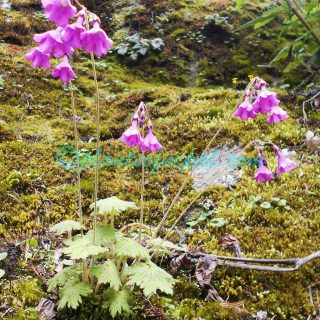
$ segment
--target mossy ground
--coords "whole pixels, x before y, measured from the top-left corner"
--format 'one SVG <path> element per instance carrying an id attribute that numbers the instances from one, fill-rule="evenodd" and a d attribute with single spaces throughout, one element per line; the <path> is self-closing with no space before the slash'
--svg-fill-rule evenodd
<path id="1" fill-rule="evenodd" d="M 0 235 L 4 242 L 0 249 L 6 249 L 9 244 L 27 239 L 48 240 L 48 227 L 62 219 L 76 219 L 77 201 L 74 171 L 67 171 L 55 163 L 56 152 L 61 146 L 74 144 L 69 90 L 53 79 L 45 71 L 33 70 L 22 56 L 28 50 L 21 45 L 30 45 L 32 33 L 44 31 L 47 25 L 41 16 L 34 18 L 35 3 L 13 1 L 16 11 L 1 14 L 1 19 L 10 17 L 12 26 L 0 35 L 5 42 L 0 47 L 0 72 L 3 76 L 5 87 L 0 93 Z M 254 168 L 245 168 L 240 183 L 230 191 L 216 185 L 207 190 L 198 201 L 199 205 L 204 199 L 211 199 L 218 204 L 218 217 L 228 219 L 228 225 L 215 229 L 207 223 L 195 228 L 196 232 L 185 240 L 191 250 L 200 250 L 219 255 L 229 254 L 217 244 L 220 237 L 229 233 L 238 238 L 243 252 L 247 257 L 266 258 L 280 258 L 301 257 L 318 250 L 320 221 L 318 213 L 320 190 L 320 168 L 318 154 L 311 154 L 303 142 L 307 129 L 315 130 L 319 123 L 319 114 L 309 109 L 310 128 L 301 125 L 301 102 L 284 91 L 278 91 L 283 107 L 289 113 L 290 119 L 277 125 L 268 125 L 264 116 L 245 122 L 231 117 L 212 147 L 226 144 L 243 146 L 255 139 L 274 142 L 281 147 L 295 150 L 302 161 L 300 168 L 266 184 L 258 184 L 253 180 Z M 98 59 L 98 74 L 101 92 L 101 133 L 103 153 L 126 158 L 131 151 L 138 155 L 137 150 L 126 148 L 118 139 L 130 122 L 130 118 L 141 100 L 148 105 L 157 136 L 164 147 L 163 157 L 185 155 L 191 152 L 199 155 L 226 117 L 235 107 L 241 91 L 221 88 L 182 87 L 163 83 L 168 80 L 184 85 L 190 80 L 184 61 L 172 72 L 165 71 L 167 78 L 157 72 L 180 62 L 171 57 L 172 53 L 165 51 L 151 64 L 152 56 L 141 62 L 146 68 L 121 61 L 114 57 Z M 214 273 L 213 284 L 221 296 L 231 302 L 243 301 L 246 310 L 253 314 L 260 310 L 266 310 L 270 316 L 276 315 L 278 319 L 304 319 L 314 312 L 308 294 L 308 286 L 313 284 L 316 297 L 319 280 L 319 261 L 313 261 L 297 272 L 287 274 L 247 271 L 219 267 Z M 249 316 L 230 308 L 224 308 L 217 302 L 205 303 L 192 273 L 180 271 L 176 276 L 178 280 L 173 297 L 160 297 L 149 302 L 162 310 L 162 319 L 244 319 Z M 6 318 L 25 319 L 37 319 L 36 305 L 46 292 L 32 270 L 31 265 L 43 265 L 36 259 L 26 259 L 21 255 L 12 280 L 1 281 L 0 304 L 6 303 L 12 308 Z M 94 85 L 88 55 L 75 55 L 74 63 L 78 78 L 75 82 L 76 108 L 81 120 L 78 126 L 82 141 L 80 148 L 94 151 L 96 144 L 87 142 L 95 135 Z M 155 225 L 162 217 L 163 194 L 167 207 L 187 175 L 180 168 L 160 168 L 156 174 L 148 167 L 146 174 L 146 224 Z M 140 168 L 101 168 L 99 198 L 114 196 L 139 203 Z M 183 30 L 183 12 L 192 5 L 200 11 L 192 19 L 200 21 L 203 10 L 191 3 L 173 1 L 172 5 L 180 10 L 170 12 L 168 25 L 165 29 L 169 38 L 177 38 L 180 22 Z M 82 171 L 83 208 L 86 216 L 90 214 L 89 206 L 93 200 L 93 167 Z M 173 207 L 166 226 L 167 228 L 196 194 L 189 181 L 177 204 Z M 246 53 L 237 51 L 231 58 L 242 65 L 237 74 L 245 83 L 253 70 L 248 63 Z M 213 75 L 222 74 L 226 65 L 211 64 L 203 58 L 198 65 L 212 75 L 211 86 L 220 83 Z M 129 212 L 117 221 L 118 226 L 139 220 L 139 213 Z M 128 16 L 130 27 L 143 26 L 143 15 Z M 164 10 L 159 3 L 149 2 L 145 15 L 151 10 L 160 15 Z M 196 58 L 194 53 L 186 43 L 177 45 L 180 53 Z M 136 319 L 142 319 L 150 305 L 143 302 L 136 312 Z M 274 197 L 286 200 L 289 210 L 272 202 Z M 204 74 L 195 81 L 202 85 L 208 80 L 208 75 Z M 258 203 L 252 207 L 250 196 L 262 196 Z M 229 68 L 226 83 L 230 82 L 236 66 Z M 272 203 L 271 208 L 265 209 L 260 206 L 263 201 Z M 266 153 L 271 165 L 275 165 L 271 151 Z M 84 317 L 91 312 L 89 307 L 82 310 Z M 68 318 L 79 317 L 79 313 L 70 312 Z M 175 233 L 169 237 L 173 241 L 180 240 Z M 154 31 L 147 29 L 146 35 L 155 36 Z M 182 232 L 185 227 L 183 220 L 178 227 Z M 251 148 L 246 156 L 256 156 Z M 103 314 L 96 310 L 97 319 Z M 60 316 L 65 320 L 66 313 Z"/>

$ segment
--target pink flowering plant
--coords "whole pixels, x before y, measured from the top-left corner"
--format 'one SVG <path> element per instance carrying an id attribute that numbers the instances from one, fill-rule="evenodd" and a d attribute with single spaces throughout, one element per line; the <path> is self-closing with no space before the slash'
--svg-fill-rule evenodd
<path id="1" fill-rule="evenodd" d="M 68 308 L 77 309 L 84 299 L 89 297 L 99 302 L 113 318 L 119 315 L 130 314 L 135 295 L 143 293 L 147 297 L 160 292 L 172 295 L 174 280 L 172 276 L 152 262 L 148 249 L 142 245 L 141 236 L 138 241 L 124 236 L 122 232 L 114 227 L 115 218 L 124 211 L 138 209 L 133 202 L 124 201 L 115 197 L 98 200 L 99 168 L 97 150 L 94 182 L 94 201 L 90 207 L 92 211 L 92 229 L 85 233 L 85 222 L 82 211 L 81 178 L 81 170 L 79 170 L 79 156 L 77 160 L 78 211 L 79 221 L 65 220 L 51 227 L 50 231 L 61 235 L 67 233 L 68 237 L 64 242 L 64 246 L 55 253 L 56 269 L 57 274 L 49 281 L 48 292 L 58 288 L 59 298 L 58 309 Z M 50 30 L 40 34 L 35 34 L 33 39 L 39 45 L 31 50 L 24 58 L 31 61 L 34 68 L 52 69 L 51 77 L 61 80 L 64 85 L 69 84 L 73 114 L 73 121 L 76 149 L 79 155 L 79 140 L 77 128 L 75 102 L 72 81 L 77 77 L 70 62 L 70 58 L 77 49 L 90 54 L 96 90 L 96 117 L 95 121 L 97 132 L 96 147 L 99 151 L 100 135 L 100 97 L 94 56 L 100 57 L 106 55 L 113 46 L 113 42 L 101 28 L 101 21 L 97 16 L 75 0 L 79 10 L 68 0 L 42 0 L 43 9 L 48 20 L 56 24 L 56 29 Z M 156 151 L 162 147 L 152 132 L 153 126 L 149 118 L 147 124 L 148 134 L 143 138 L 140 133 L 145 124 L 147 109 L 142 102 L 132 120 L 132 125 L 124 133 L 121 140 L 129 146 L 138 146 L 142 153 Z M 70 257 L 71 265 L 64 268 L 60 258 L 63 254 Z"/>
<path id="2" fill-rule="evenodd" d="M 252 82 L 252 85 L 246 90 L 244 102 L 240 104 L 234 114 L 234 116 L 238 117 L 242 120 L 247 120 L 251 118 L 256 118 L 258 114 L 263 114 L 261 115 L 269 114 L 267 121 L 268 123 L 273 124 L 286 120 L 288 118 L 288 114 L 279 106 L 280 102 L 277 98 L 276 93 L 268 90 L 267 88 L 268 84 L 263 80 L 257 77 L 255 77 Z"/>

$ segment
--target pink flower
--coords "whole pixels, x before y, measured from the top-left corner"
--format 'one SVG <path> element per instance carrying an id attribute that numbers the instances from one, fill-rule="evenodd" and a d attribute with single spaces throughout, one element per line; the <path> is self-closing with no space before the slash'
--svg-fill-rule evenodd
<path id="1" fill-rule="evenodd" d="M 33 38 L 35 41 L 39 43 L 39 49 L 44 53 L 49 54 L 53 54 L 56 58 L 60 58 L 66 55 L 69 55 L 73 53 L 73 49 L 71 48 L 69 44 L 64 43 L 61 38 L 61 33 L 62 29 L 63 28 L 59 27 L 57 29 L 48 31 L 41 34 L 35 34 Z"/>
<path id="2" fill-rule="evenodd" d="M 159 143 L 158 139 L 154 136 L 152 131 L 153 127 L 151 122 L 149 119 L 148 124 L 148 133 L 144 139 L 142 145 L 141 143 L 140 149 L 141 151 L 145 151 L 154 152 L 159 150 L 162 149 L 162 145 Z"/>
<path id="3" fill-rule="evenodd" d="M 278 160 L 278 164 L 277 173 L 278 175 L 282 174 L 286 172 L 292 171 L 294 169 L 298 166 L 297 163 L 296 163 L 290 159 L 284 156 L 281 151 L 278 147 L 274 146 L 275 153 L 277 154 Z"/>
<path id="4" fill-rule="evenodd" d="M 26 55 L 25 56 L 26 59 L 32 61 L 32 66 L 35 68 L 41 68 L 50 69 L 50 64 L 49 59 L 50 61 L 50 55 L 48 54 L 46 54 L 40 51 L 39 48 L 32 48 L 30 52 Z"/>
<path id="5" fill-rule="evenodd" d="M 273 179 L 273 175 L 271 171 L 269 170 L 267 166 L 267 162 L 263 156 L 262 155 L 261 151 L 259 151 L 259 159 L 258 170 L 254 177 L 257 182 L 263 182 L 268 181 Z"/>
<path id="6" fill-rule="evenodd" d="M 93 53 L 97 56 L 99 57 L 108 53 L 106 52 L 113 47 L 113 42 L 101 28 L 99 23 L 97 20 L 93 22 L 93 26 L 90 30 L 86 31 L 81 34 L 82 47 L 85 52 L 89 53 Z"/>
<path id="7" fill-rule="evenodd" d="M 74 17 L 77 11 L 75 7 L 71 4 L 70 0 L 41 0 L 42 4 L 44 8 L 46 16 L 48 20 L 54 22 L 59 26 L 65 26 L 72 17 Z"/>
<path id="8" fill-rule="evenodd" d="M 261 86 L 261 90 L 253 104 L 253 110 L 257 113 L 265 114 L 269 112 L 270 112 L 271 108 L 277 106 L 279 106 L 280 101 L 276 98 L 276 93 L 274 92 L 268 91 L 266 88 L 266 84 L 264 81 Z"/>
<path id="9" fill-rule="evenodd" d="M 269 116 L 267 120 L 268 123 L 277 123 L 284 120 L 288 119 L 288 115 L 286 111 L 284 111 L 281 107 L 277 106 L 275 106 L 271 108 L 271 111 Z"/>
<path id="10" fill-rule="evenodd" d="M 57 65 L 51 75 L 54 78 L 60 78 L 62 82 L 66 84 L 67 83 L 71 80 L 76 77 L 76 75 L 73 70 L 71 66 L 68 61 L 68 59 L 65 55 L 63 62 Z"/>
<path id="11" fill-rule="evenodd" d="M 250 91 L 248 90 L 245 96 L 245 98 L 244 102 L 239 105 L 235 113 L 234 112 L 234 116 L 238 117 L 242 120 L 246 120 L 249 118 L 256 118 L 257 114 L 253 109 L 253 107 L 249 101 L 250 93 Z"/>
<path id="12" fill-rule="evenodd" d="M 132 119 L 132 124 L 122 135 L 120 139 L 121 141 L 130 146 L 139 146 L 141 145 L 143 141 L 140 133 L 138 127 L 138 114 L 135 114 Z"/>
<path id="13" fill-rule="evenodd" d="M 71 24 L 66 26 L 63 30 L 61 34 L 61 38 L 64 43 L 68 43 L 71 47 L 78 49 L 81 49 L 82 47 L 81 34 L 87 30 L 82 26 L 83 21 L 83 17 L 81 16 L 80 16 L 77 21 Z"/>

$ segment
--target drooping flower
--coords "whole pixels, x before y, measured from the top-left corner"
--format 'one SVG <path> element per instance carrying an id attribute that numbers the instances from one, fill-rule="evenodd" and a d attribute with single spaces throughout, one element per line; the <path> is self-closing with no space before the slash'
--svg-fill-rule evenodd
<path id="1" fill-rule="evenodd" d="M 269 170 L 267 166 L 267 162 L 263 156 L 261 150 L 259 150 L 259 157 L 258 170 L 255 175 L 254 177 L 257 182 L 263 182 L 268 181 L 273 179 L 273 175 L 271 171 Z"/>
<path id="2" fill-rule="evenodd" d="M 83 17 L 84 16 L 80 15 L 77 20 L 77 21 L 73 23 L 68 25 L 62 30 L 61 34 L 61 38 L 64 43 L 68 43 L 71 47 L 78 49 L 81 49 L 82 47 L 81 34 L 86 31 L 85 27 L 83 25 Z"/>
<path id="3" fill-rule="evenodd" d="M 67 25 L 69 20 L 73 17 L 74 17 L 77 11 L 75 7 L 71 4 L 70 0 L 41 0 L 42 4 L 44 8 L 45 14 L 48 20 L 54 22 L 59 26 L 63 26 Z"/>
<path id="4" fill-rule="evenodd" d="M 50 69 L 50 55 L 48 54 L 46 54 L 40 51 L 39 48 L 32 48 L 30 52 L 27 54 L 25 56 L 26 59 L 32 61 L 32 66 L 35 68 L 41 68 Z"/>
<path id="5" fill-rule="evenodd" d="M 101 29 L 99 20 L 95 20 L 93 23 L 93 27 L 89 30 L 86 31 L 81 34 L 82 47 L 85 52 L 89 53 L 93 53 L 97 56 L 99 57 L 103 55 L 106 55 L 109 49 L 111 49 L 113 45 L 113 41 L 109 38 L 108 37 L 104 30 Z"/>
<path id="6" fill-rule="evenodd" d="M 131 120 L 132 124 L 122 135 L 120 139 L 121 141 L 130 146 L 139 146 L 141 145 L 143 141 L 140 133 L 138 128 L 138 124 L 139 118 L 137 113 L 136 113 Z"/>
<path id="7" fill-rule="evenodd" d="M 140 147 L 140 150 L 143 151 L 154 152 L 159 150 L 162 149 L 162 145 L 159 143 L 158 139 L 154 136 L 152 131 L 153 127 L 153 126 L 150 120 L 148 122 L 148 132 L 142 143 Z"/>
<path id="8" fill-rule="evenodd" d="M 239 105 L 235 113 L 234 112 L 234 116 L 238 117 L 242 120 L 246 120 L 249 118 L 256 118 L 257 114 L 253 109 L 253 107 L 249 101 L 250 95 L 250 91 L 249 89 L 246 93 L 244 102 Z"/>
<path id="9" fill-rule="evenodd" d="M 60 58 L 66 55 L 69 55 L 73 53 L 73 50 L 69 44 L 63 42 L 61 38 L 61 33 L 62 29 L 63 28 L 59 27 L 57 29 L 48 31 L 41 34 L 35 34 L 33 38 L 35 41 L 39 43 L 39 49 L 44 53 L 49 54 L 53 54 L 55 58 Z"/>
<path id="10" fill-rule="evenodd" d="M 288 115 L 286 111 L 284 111 L 281 107 L 277 106 L 275 106 L 271 108 L 270 114 L 267 120 L 268 123 L 277 123 L 284 120 L 288 119 Z"/>
<path id="11" fill-rule="evenodd" d="M 278 175 L 282 174 L 286 172 L 292 171 L 294 169 L 298 166 L 297 163 L 296 163 L 289 158 L 284 156 L 280 149 L 278 147 L 274 146 L 274 149 L 276 154 L 278 158 L 278 162 L 277 173 Z"/>
<path id="12" fill-rule="evenodd" d="M 65 56 L 62 62 L 56 66 L 54 70 L 51 75 L 52 77 L 56 78 L 60 78 L 63 83 L 65 84 L 69 82 L 71 80 L 76 77 L 76 75 L 73 70 L 71 66 L 68 61 L 68 58 Z"/>
<path id="13" fill-rule="evenodd" d="M 279 106 L 280 101 L 277 99 L 276 94 L 275 92 L 270 91 L 266 89 L 266 84 L 263 80 L 261 83 L 261 90 L 253 104 L 253 110 L 257 113 L 265 114 L 269 112 L 270 112 L 271 108 L 277 106 Z"/>

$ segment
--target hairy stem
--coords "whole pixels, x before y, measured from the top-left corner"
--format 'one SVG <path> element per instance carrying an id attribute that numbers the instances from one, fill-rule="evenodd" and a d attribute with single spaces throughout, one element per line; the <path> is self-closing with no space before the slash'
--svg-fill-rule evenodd
<path id="1" fill-rule="evenodd" d="M 99 157 L 100 135 L 100 101 L 99 88 L 97 79 L 97 75 L 95 63 L 94 55 L 95 54 L 91 53 L 91 60 L 95 85 L 95 89 L 96 111 L 96 161 L 95 165 L 94 188 L 94 205 L 93 228 L 93 244 L 97 243 L 96 242 L 96 235 L 97 215 L 97 202 L 99 186 Z"/>
<path id="2" fill-rule="evenodd" d="M 80 220 L 81 224 L 83 224 L 82 202 L 81 185 L 81 172 L 80 168 L 79 151 L 79 143 L 77 125 L 76 120 L 76 116 L 75 101 L 73 87 L 71 82 L 70 81 L 69 86 L 69 87 L 71 95 L 71 101 L 73 116 L 73 124 L 74 136 L 76 148 L 76 167 L 77 183 L 78 203 L 78 216 Z M 81 235 L 83 235 L 83 229 L 81 229 Z"/>
<path id="3" fill-rule="evenodd" d="M 139 225 L 140 223 L 139 230 L 139 243 L 141 243 L 142 237 L 142 229 L 144 214 L 144 178 L 145 174 L 144 159 L 144 151 L 142 151 L 142 165 L 141 182 L 141 199 L 140 204 L 141 208 L 140 213 L 140 218 Z"/>

